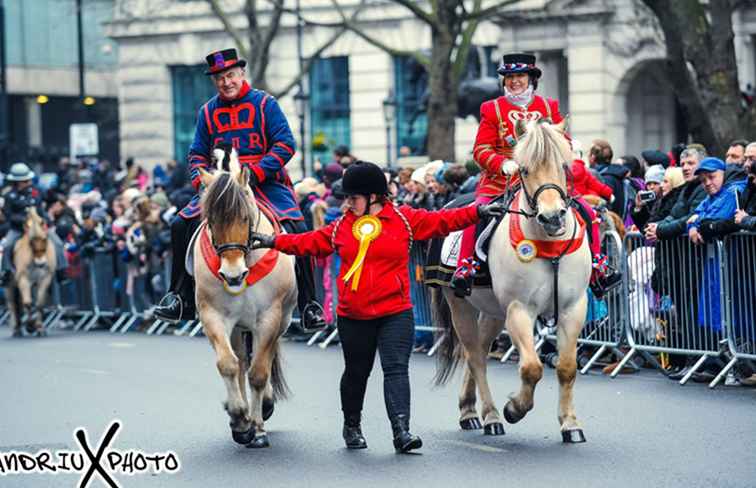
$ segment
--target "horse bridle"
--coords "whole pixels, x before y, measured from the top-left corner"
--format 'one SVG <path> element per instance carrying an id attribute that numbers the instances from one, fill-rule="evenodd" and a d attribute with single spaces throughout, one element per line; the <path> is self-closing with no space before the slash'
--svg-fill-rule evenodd
<path id="1" fill-rule="evenodd" d="M 520 166 L 518 170 L 522 183 L 521 187 L 530 211 L 520 210 L 518 213 L 528 218 L 535 218 L 538 214 L 538 199 L 542 193 L 548 190 L 552 190 L 556 191 L 564 202 L 566 207 L 568 208 L 574 205 L 574 200 L 563 188 L 556 184 L 552 183 L 546 183 L 538 187 L 531 197 L 525 184 L 525 180 L 529 173 L 526 168 Z M 573 176 L 566 163 L 561 166 L 572 181 Z"/>
<path id="2" fill-rule="evenodd" d="M 253 233 L 257 231 L 261 220 L 260 210 L 257 209 L 257 218 L 255 222 L 254 215 L 250 219 L 248 234 L 248 239 L 246 244 L 240 243 L 233 243 L 235 242 L 221 244 L 219 245 L 215 243 L 214 237 L 209 222 L 207 224 L 210 229 L 211 239 L 211 243 L 215 252 L 219 257 L 223 253 L 232 250 L 238 250 L 242 252 L 246 258 L 252 250 L 252 246 L 254 239 L 252 238 Z"/>

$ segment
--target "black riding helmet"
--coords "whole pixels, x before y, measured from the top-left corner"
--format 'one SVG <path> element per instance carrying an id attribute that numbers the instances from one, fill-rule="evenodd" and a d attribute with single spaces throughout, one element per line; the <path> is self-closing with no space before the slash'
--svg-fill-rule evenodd
<path id="1" fill-rule="evenodd" d="M 362 195 L 367 196 L 374 194 L 381 196 L 388 194 L 388 185 L 383 170 L 377 165 L 371 162 L 358 160 L 349 166 L 345 171 L 342 180 L 342 191 L 345 196 L 356 195 Z"/>

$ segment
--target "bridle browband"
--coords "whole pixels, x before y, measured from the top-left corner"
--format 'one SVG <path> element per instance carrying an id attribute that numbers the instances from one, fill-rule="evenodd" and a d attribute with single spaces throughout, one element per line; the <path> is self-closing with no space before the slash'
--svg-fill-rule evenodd
<path id="1" fill-rule="evenodd" d="M 215 243 L 213 232 L 209 220 L 207 224 L 210 231 L 211 243 L 216 254 L 220 257 L 225 252 L 232 250 L 240 250 L 244 255 L 245 259 L 253 249 L 252 248 L 253 241 L 252 234 L 258 230 L 262 217 L 260 209 L 256 207 L 254 207 L 253 214 L 250 219 L 248 233 L 248 239 L 246 243 L 233 243 L 235 242 L 221 244 L 219 245 Z M 255 221 L 254 214 L 257 213 L 257 218 Z"/>
<path id="2" fill-rule="evenodd" d="M 531 197 L 525 184 L 525 180 L 530 172 L 525 168 L 520 166 L 518 170 L 520 179 L 522 183 L 521 187 L 530 211 L 520 210 L 517 213 L 528 218 L 535 218 L 538 214 L 538 199 L 542 193 L 548 190 L 553 190 L 557 192 L 567 208 L 571 207 L 575 204 L 574 200 L 563 188 L 556 184 L 552 183 L 546 183 L 538 187 Z M 574 178 L 566 163 L 563 163 L 562 166 L 565 174 L 569 176 L 572 183 L 574 186 Z"/>

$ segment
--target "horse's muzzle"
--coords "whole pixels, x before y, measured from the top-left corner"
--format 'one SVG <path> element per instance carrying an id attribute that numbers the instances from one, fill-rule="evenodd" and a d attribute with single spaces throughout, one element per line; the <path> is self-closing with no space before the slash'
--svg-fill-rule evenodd
<path id="1" fill-rule="evenodd" d="M 567 211 L 564 209 L 560 209 L 559 211 L 546 213 L 545 211 L 537 214 L 536 219 L 543 228 L 546 233 L 551 237 L 557 237 L 562 235 L 566 232 L 565 225 L 565 218 Z"/>
<path id="2" fill-rule="evenodd" d="M 245 270 L 240 274 L 236 276 L 232 277 L 226 276 L 223 272 L 219 272 L 220 277 L 225 281 L 228 286 L 233 287 L 237 287 L 242 285 L 249 271 Z"/>

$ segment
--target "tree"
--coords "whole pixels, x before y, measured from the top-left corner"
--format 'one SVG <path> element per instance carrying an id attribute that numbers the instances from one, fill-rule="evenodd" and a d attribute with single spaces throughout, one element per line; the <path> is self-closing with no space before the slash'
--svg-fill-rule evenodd
<path id="1" fill-rule="evenodd" d="M 519 0 L 499 0 L 484 8 L 482 0 L 429 0 L 430 11 L 423 7 L 423 2 L 408 0 L 391 0 L 406 9 L 431 29 L 431 48 L 430 57 L 419 51 L 410 51 L 394 47 L 370 35 L 361 27 L 354 14 L 349 19 L 337 0 L 331 0 L 334 6 L 340 13 L 344 26 L 371 44 L 394 56 L 412 56 L 426 68 L 429 74 L 428 125 L 428 152 L 431 159 L 455 160 L 454 144 L 455 138 L 455 119 L 458 109 L 458 89 L 466 65 L 474 34 L 481 20 L 496 13 L 504 7 Z"/>
<path id="2" fill-rule="evenodd" d="M 246 38 L 233 26 L 231 19 L 233 12 L 229 9 L 224 9 L 219 0 L 206 0 L 215 15 L 221 22 L 224 28 L 233 40 L 241 57 L 247 60 L 248 64 L 247 71 L 251 82 L 255 87 L 273 93 L 277 98 L 286 94 L 299 84 L 303 76 L 308 74 L 315 60 L 343 34 L 347 31 L 347 26 L 340 24 L 312 24 L 333 29 L 332 33 L 310 56 L 306 58 L 300 70 L 278 91 L 272 91 L 268 84 L 266 75 L 270 59 L 270 48 L 280 29 L 283 13 L 299 13 L 285 7 L 284 0 L 269 0 L 270 12 L 267 24 L 263 26 L 260 21 L 261 13 L 257 0 L 243 0 L 242 12 L 247 21 Z M 356 8 L 352 15 L 356 16 L 364 6 L 364 1 Z M 300 16 L 299 21 L 303 21 Z"/>
<path id="3" fill-rule="evenodd" d="M 754 109 L 744 105 L 739 86 L 733 38 L 732 16 L 735 10 L 747 2 L 740 0 L 710 0 L 706 3 L 696 0 L 642 0 L 657 18 L 664 34 L 667 51 L 668 73 L 694 139 L 704 144 L 712 154 L 724 155 L 730 141 L 741 138 L 754 139 Z"/>

